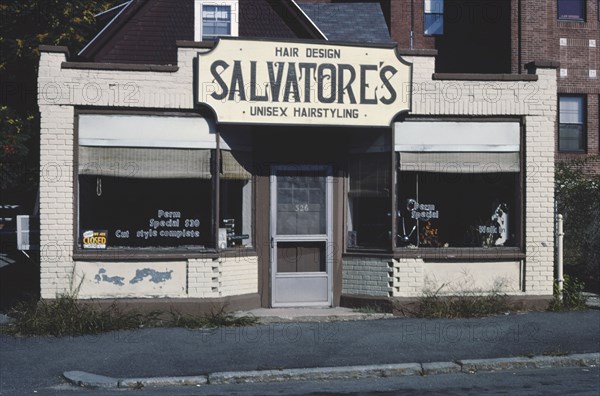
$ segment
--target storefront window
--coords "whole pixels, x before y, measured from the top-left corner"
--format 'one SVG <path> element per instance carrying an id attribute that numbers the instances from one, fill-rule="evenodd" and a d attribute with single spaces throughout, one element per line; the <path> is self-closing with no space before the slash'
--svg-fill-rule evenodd
<path id="1" fill-rule="evenodd" d="M 443 247 L 482 247 L 517 246 L 518 204 L 518 173 L 450 173 L 399 171 L 398 176 L 398 187 L 397 246 L 404 247 L 436 248 Z"/>
<path id="2" fill-rule="evenodd" d="M 397 123 L 395 129 L 397 174 L 396 246 L 402 248 L 465 248 L 519 247 L 521 238 L 521 195 L 520 141 L 519 124 L 515 122 L 440 122 Z"/>
<path id="3" fill-rule="evenodd" d="M 211 150 L 166 149 L 80 146 L 79 151 L 79 226 L 80 248 L 89 248 L 85 242 L 86 236 L 91 233 L 105 232 L 106 242 L 104 248 L 123 247 L 210 247 L 213 239 L 211 230 L 212 194 L 210 168 Z"/>
<path id="4" fill-rule="evenodd" d="M 221 140 L 220 162 L 217 167 L 217 140 L 213 124 L 204 118 L 195 116 L 159 116 L 79 114 L 78 118 L 79 132 L 78 163 L 78 247 L 83 250 L 104 250 L 114 248 L 159 249 L 203 249 L 252 247 L 252 148 L 248 141 L 249 134 L 238 133 L 228 134 L 229 138 Z M 215 216 L 215 197 L 219 201 L 218 222 Z M 217 177 L 221 179 L 218 195 L 215 186 Z"/>
<path id="5" fill-rule="evenodd" d="M 350 150 L 348 170 L 349 174 L 348 203 L 348 209 L 347 222 L 348 226 L 347 245 L 348 249 L 385 249 L 389 248 L 391 237 L 391 167 L 389 136 L 382 132 L 377 133 L 360 131 L 353 133 L 350 140 Z"/>
<path id="6" fill-rule="evenodd" d="M 252 198 L 253 194 L 252 177 L 250 172 L 252 157 L 250 151 L 231 151 L 221 150 L 221 159 L 220 212 L 219 248 L 229 248 L 252 247 Z"/>

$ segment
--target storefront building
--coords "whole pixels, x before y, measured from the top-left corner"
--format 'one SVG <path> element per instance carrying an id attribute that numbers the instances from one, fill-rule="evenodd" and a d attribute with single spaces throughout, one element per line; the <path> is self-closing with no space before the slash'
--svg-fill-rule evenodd
<path id="1" fill-rule="evenodd" d="M 199 38 L 176 42 L 176 65 L 137 63 L 71 62 L 66 48 L 41 47 L 38 94 L 41 116 L 41 297 L 52 298 L 62 292 L 76 292 L 81 299 L 178 299 L 196 302 L 234 301 L 242 306 L 336 306 L 351 298 L 389 299 L 420 296 L 427 288 L 453 294 L 461 290 L 499 290 L 515 296 L 547 296 L 552 295 L 554 252 L 554 132 L 557 101 L 556 70 L 547 63 L 530 64 L 529 75 L 444 75 L 435 73 L 435 51 L 399 50 L 394 44 L 336 43 L 327 40 L 223 38 L 212 43 Z"/>

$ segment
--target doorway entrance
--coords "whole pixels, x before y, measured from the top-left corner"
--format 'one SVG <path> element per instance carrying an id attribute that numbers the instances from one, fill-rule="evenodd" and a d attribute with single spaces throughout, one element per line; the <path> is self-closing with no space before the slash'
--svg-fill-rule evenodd
<path id="1" fill-rule="evenodd" d="M 270 184 L 271 188 L 270 225 L 271 246 L 270 250 L 271 270 L 271 307 L 332 306 L 332 264 L 333 259 L 332 232 L 332 168 L 328 165 L 274 165 L 271 169 Z"/>

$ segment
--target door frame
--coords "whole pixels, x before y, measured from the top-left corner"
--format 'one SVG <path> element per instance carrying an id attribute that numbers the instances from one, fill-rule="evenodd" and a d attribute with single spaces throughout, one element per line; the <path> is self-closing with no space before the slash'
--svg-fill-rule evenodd
<path id="1" fill-rule="evenodd" d="M 269 256 L 270 286 L 269 284 L 270 307 L 331 307 L 333 303 L 333 264 L 334 259 L 333 238 L 333 166 L 325 164 L 273 164 L 270 169 L 269 188 L 270 201 L 269 210 L 269 239 L 270 243 Z M 289 170 L 308 171 L 325 171 L 325 180 L 326 230 L 326 234 L 322 235 L 317 234 L 305 236 L 300 235 L 278 236 L 276 232 L 277 228 L 277 171 L 291 171 Z M 275 284 L 277 277 L 277 269 L 276 250 L 277 242 L 313 242 L 325 242 L 325 251 L 327 286 L 327 302 L 319 302 L 276 303 Z M 300 275 L 289 274 L 282 277 L 300 277 Z M 311 277 L 311 273 L 304 273 L 307 278 Z M 313 275 L 322 273 L 312 273 Z"/>

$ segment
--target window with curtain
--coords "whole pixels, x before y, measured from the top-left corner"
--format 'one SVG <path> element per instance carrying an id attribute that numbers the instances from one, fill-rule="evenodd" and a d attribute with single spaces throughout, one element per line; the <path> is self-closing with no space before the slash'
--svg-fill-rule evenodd
<path id="1" fill-rule="evenodd" d="M 491 123 L 413 122 L 396 124 L 397 178 L 397 204 L 396 247 L 406 248 L 516 247 L 520 245 L 521 177 L 519 123 Z"/>
<path id="2" fill-rule="evenodd" d="M 347 226 L 348 231 L 347 240 L 347 249 L 389 249 L 391 237 L 391 155 L 390 138 L 389 133 L 371 130 L 351 132 L 349 136 L 349 152 L 348 177 L 349 175 Z"/>

